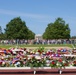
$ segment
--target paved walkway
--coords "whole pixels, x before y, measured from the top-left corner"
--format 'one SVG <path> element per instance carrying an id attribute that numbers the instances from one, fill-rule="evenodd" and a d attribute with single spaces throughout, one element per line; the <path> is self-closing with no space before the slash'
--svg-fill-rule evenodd
<path id="1" fill-rule="evenodd" d="M 38 70 L 40 69 L 36 70 L 37 71 L 36 74 L 34 74 L 34 69 L 3 69 L 1 70 L 0 68 L 0 75 L 72 75 L 76 75 L 76 69 L 62 69 L 62 74 L 59 74 L 58 69 L 42 69 Z"/>

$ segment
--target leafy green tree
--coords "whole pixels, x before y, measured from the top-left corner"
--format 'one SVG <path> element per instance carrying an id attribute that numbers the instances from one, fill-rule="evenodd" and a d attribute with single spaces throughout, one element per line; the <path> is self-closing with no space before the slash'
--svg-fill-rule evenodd
<path id="1" fill-rule="evenodd" d="M 28 35 L 29 39 L 34 39 L 35 37 L 35 32 L 34 34 L 31 30 L 27 31 L 30 33 Z"/>
<path id="2" fill-rule="evenodd" d="M 0 34 L 2 34 L 2 27 L 0 25 Z"/>
<path id="3" fill-rule="evenodd" d="M 76 36 L 72 36 L 71 39 L 76 39 Z"/>
<path id="4" fill-rule="evenodd" d="M 29 35 L 28 37 L 29 33 L 30 35 L 29 31 L 28 27 L 27 27 L 25 22 L 20 19 L 22 18 L 18 17 L 13 19 L 6 25 L 5 34 L 7 35 L 7 39 L 29 39 Z"/>
<path id="5" fill-rule="evenodd" d="M 1 34 L 0 35 L 0 40 L 7 39 L 6 36 L 7 35 L 3 33 Z"/>
<path id="6" fill-rule="evenodd" d="M 52 23 L 48 24 L 47 28 L 46 28 L 44 33 L 43 34 L 43 38 L 46 39 L 69 39 L 70 37 L 70 29 L 68 24 L 65 24 L 65 21 L 61 18 L 57 18 L 54 23 Z"/>
<path id="7" fill-rule="evenodd" d="M 2 31 L 2 27 L 0 25 L 0 40 L 4 39 L 4 35 Z"/>

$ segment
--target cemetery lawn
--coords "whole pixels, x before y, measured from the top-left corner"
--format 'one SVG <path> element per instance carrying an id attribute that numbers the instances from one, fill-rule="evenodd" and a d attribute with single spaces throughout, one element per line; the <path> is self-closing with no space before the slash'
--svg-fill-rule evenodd
<path id="1" fill-rule="evenodd" d="M 36 44 L 29 45 L 27 44 L 28 45 L 24 44 L 19 45 L 21 44 L 18 45 L 14 44 L 16 45 L 6 44 L 8 45 L 4 44 L 0 44 L 0 48 L 6 48 L 7 49 L 11 48 L 15 47 L 13 48 L 18 47 L 25 47 L 26 49 L 26 47 L 30 48 L 35 47 L 51 47 L 49 48 L 54 47 L 52 48 L 57 47 L 63 47 L 67 48 L 65 47 L 72 48 L 73 48 L 73 45 L 71 44 L 49 44 L 51 45 L 44 44 L 46 45 L 38 44 L 40 45 Z"/>

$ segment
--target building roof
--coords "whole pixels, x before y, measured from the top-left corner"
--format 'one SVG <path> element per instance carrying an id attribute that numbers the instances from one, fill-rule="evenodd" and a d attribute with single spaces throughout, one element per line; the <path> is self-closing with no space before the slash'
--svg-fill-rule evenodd
<path id="1" fill-rule="evenodd" d="M 41 34 L 37 34 L 34 36 L 43 36 Z"/>

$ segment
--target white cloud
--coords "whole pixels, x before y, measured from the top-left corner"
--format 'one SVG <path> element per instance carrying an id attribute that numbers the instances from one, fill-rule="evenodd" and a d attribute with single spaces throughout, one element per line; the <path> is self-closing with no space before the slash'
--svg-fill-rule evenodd
<path id="1" fill-rule="evenodd" d="M 0 14 L 2 14 L 14 16 L 19 16 L 31 18 L 41 19 L 45 18 L 49 18 L 50 17 L 46 15 L 36 14 L 26 13 L 13 11 L 8 10 L 0 9 Z"/>

